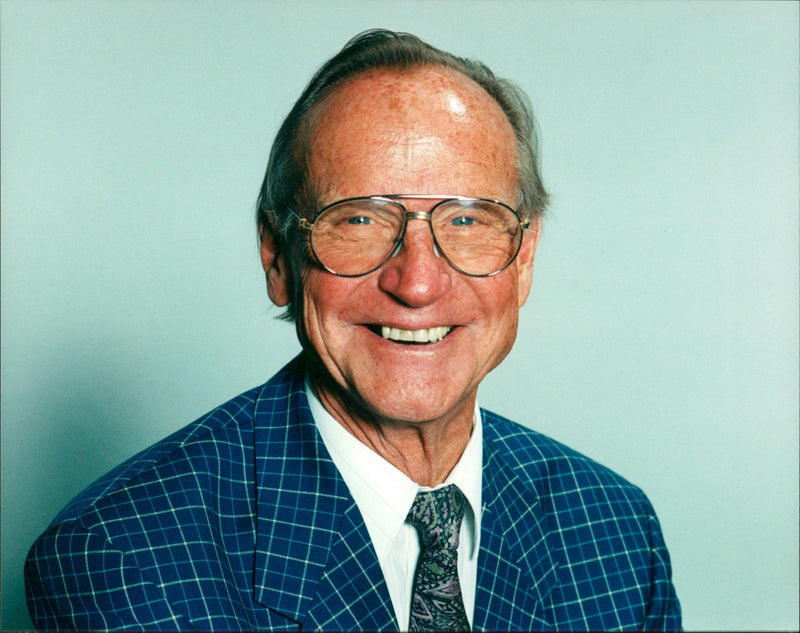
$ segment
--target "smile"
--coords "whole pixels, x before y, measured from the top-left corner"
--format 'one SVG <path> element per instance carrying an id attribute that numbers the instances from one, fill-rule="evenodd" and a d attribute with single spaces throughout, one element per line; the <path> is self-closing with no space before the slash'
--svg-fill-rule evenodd
<path id="1" fill-rule="evenodd" d="M 410 330 L 386 326 L 381 326 L 381 335 L 386 339 L 400 342 L 423 343 L 433 343 L 441 340 L 453 329 L 452 326 L 444 326 L 415 330 Z"/>

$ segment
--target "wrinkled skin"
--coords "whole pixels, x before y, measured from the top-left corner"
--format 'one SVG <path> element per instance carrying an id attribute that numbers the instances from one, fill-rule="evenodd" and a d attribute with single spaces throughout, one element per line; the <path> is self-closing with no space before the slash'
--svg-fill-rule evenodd
<path id="1" fill-rule="evenodd" d="M 340 278 L 316 266 L 309 270 L 304 285 L 303 325 L 320 370 L 314 378 L 315 389 L 327 409 L 352 433 L 422 485 L 434 485 L 445 479 L 468 442 L 478 385 L 488 372 L 503 360 L 515 340 L 519 310 L 529 294 L 539 221 L 526 231 L 518 258 L 506 269 L 493 277 L 475 278 L 461 274 L 435 253 L 428 222 L 410 219 L 402 250 L 379 270 L 359 278 Z M 310 175 L 323 204 L 354 196 L 408 193 L 464 195 L 498 199 L 515 208 L 518 195 L 514 134 L 501 108 L 477 84 L 455 72 L 433 66 L 401 71 L 378 69 L 356 76 L 324 98 L 311 117 Z M 265 239 L 261 257 L 268 275 L 270 297 L 277 305 L 285 305 L 289 298 L 285 265 Z M 380 324 L 407 330 L 444 326 L 453 327 L 445 338 L 435 343 L 410 345 L 381 337 Z M 404 200 L 409 211 L 428 211 L 433 201 Z"/>

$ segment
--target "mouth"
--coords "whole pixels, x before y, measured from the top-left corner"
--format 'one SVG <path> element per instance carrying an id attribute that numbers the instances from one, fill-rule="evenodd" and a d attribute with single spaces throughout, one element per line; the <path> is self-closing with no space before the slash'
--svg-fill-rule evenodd
<path id="1" fill-rule="evenodd" d="M 453 329 L 453 326 L 441 326 L 412 330 L 405 329 L 387 326 L 370 326 L 370 328 L 385 339 L 400 343 L 411 344 L 429 344 L 438 342 L 445 338 Z"/>

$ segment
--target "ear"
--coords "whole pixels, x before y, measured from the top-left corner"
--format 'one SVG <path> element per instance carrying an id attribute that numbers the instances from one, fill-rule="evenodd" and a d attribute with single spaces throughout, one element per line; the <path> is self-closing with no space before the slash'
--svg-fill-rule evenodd
<path id="1" fill-rule="evenodd" d="M 279 242 L 273 231 L 271 226 L 263 224 L 259 226 L 260 242 L 260 254 L 263 268 L 266 274 L 267 289 L 270 300 L 279 307 L 285 307 L 289 302 L 289 273 L 286 259 L 278 246 Z"/>
<path id="2" fill-rule="evenodd" d="M 529 228 L 523 232 L 523 239 L 517 261 L 518 287 L 518 305 L 521 309 L 529 295 L 532 283 L 533 266 L 535 254 L 541 232 L 541 215 L 531 218 Z"/>

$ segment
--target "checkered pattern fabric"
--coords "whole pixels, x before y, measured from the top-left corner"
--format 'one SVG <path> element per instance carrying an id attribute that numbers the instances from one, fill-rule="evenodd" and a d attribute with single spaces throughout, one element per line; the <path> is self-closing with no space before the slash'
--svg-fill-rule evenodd
<path id="1" fill-rule="evenodd" d="M 386 586 L 363 519 L 316 431 L 306 400 L 301 363 L 294 361 L 263 386 L 239 396 L 116 468 L 73 500 L 32 547 L 25 568 L 29 609 L 37 627 L 44 629 L 235 630 L 385 630 L 397 627 Z M 484 486 L 474 630 L 679 630 L 680 610 L 671 581 L 669 560 L 653 510 L 642 492 L 606 469 L 550 439 L 484 411 Z"/>

